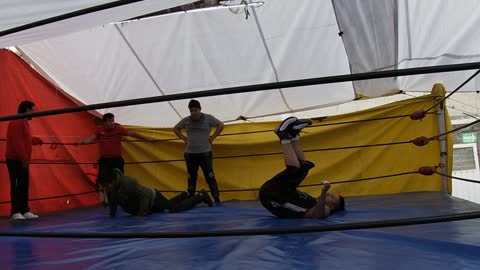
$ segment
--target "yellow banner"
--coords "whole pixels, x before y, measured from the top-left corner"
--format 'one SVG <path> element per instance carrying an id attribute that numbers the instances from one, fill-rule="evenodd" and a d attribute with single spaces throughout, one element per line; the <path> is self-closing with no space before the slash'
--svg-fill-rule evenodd
<path id="1" fill-rule="evenodd" d="M 413 120 L 408 116 L 416 111 L 429 109 L 443 97 L 444 91 L 442 85 L 436 85 L 433 94 L 344 115 L 334 116 L 321 120 L 313 120 L 313 125 L 303 130 L 301 140 L 307 159 L 316 164 L 302 184 L 311 186 L 300 188 L 315 197 L 320 194 L 322 180 L 329 180 L 332 184 L 331 191 L 346 196 L 358 196 L 423 191 L 442 191 L 442 177 L 437 174 L 427 176 L 416 173 L 419 168 L 425 166 L 437 166 L 440 162 L 440 145 L 437 139 L 424 146 L 416 146 L 410 141 L 420 136 L 431 137 L 439 135 L 438 120 L 434 108 L 422 120 Z M 243 200 L 257 199 L 258 193 L 257 189 L 266 181 L 285 168 L 279 142 L 273 131 L 280 122 L 265 122 L 263 123 L 247 123 L 226 125 L 222 135 L 217 138 L 213 145 L 214 169 L 222 200 L 238 199 Z M 133 141 L 123 143 L 125 160 L 136 164 L 126 164 L 126 174 L 136 177 L 142 184 L 164 191 L 183 191 L 187 189 L 187 175 L 185 163 L 183 158 L 184 142 L 177 138 L 170 128 L 150 128 L 129 126 L 131 130 L 159 139 L 153 143 Z M 448 169 L 447 173 L 451 176 L 453 145 L 449 135 L 447 142 Z M 208 189 L 200 168 L 197 183 L 197 189 Z M 447 131 L 452 128 L 447 113 L 446 118 Z M 170 198 L 175 193 L 165 193 Z"/>

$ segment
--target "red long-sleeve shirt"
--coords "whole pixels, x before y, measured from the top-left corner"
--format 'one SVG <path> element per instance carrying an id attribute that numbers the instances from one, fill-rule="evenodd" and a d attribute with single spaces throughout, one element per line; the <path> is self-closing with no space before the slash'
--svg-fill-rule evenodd
<path id="1" fill-rule="evenodd" d="M 27 119 L 12 120 L 8 125 L 7 131 L 6 146 L 6 159 L 16 160 L 24 162 L 28 162 L 31 160 L 32 146 L 32 137 L 29 124 Z"/>

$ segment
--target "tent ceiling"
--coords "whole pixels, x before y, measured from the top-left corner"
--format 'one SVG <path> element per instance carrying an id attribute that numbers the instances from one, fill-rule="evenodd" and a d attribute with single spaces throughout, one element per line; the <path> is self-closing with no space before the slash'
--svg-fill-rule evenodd
<path id="1" fill-rule="evenodd" d="M 125 20 L 152 12 L 159 11 L 193 2 L 196 0 L 171 0 L 167 1 L 151 0 L 133 0 L 129 1 L 95 0 L 70 1 L 60 0 L 17 0 L 13 1 L 9 0 L 0 0 L 0 32 L 13 31 L 12 33 L 0 37 L 0 48 L 11 46 L 15 46 L 61 35 L 96 27 L 113 22 Z M 101 9 L 95 12 L 86 13 L 83 15 L 57 21 L 54 18 L 68 14 L 85 11 L 87 9 Z M 26 25 L 33 24 L 50 19 L 55 21 L 48 24 L 42 24 L 36 27 L 22 31 L 14 31 L 15 29 Z M 114 6 L 111 8 L 105 9 L 108 6 Z"/>
<path id="2" fill-rule="evenodd" d="M 478 16 L 480 2 L 474 0 L 458 2 L 453 0 L 436 1 L 432 0 L 318 0 L 284 1 L 265 0 L 263 7 L 249 8 L 250 18 L 229 9 L 220 9 L 198 12 L 173 14 L 120 24 L 108 24 L 118 20 L 135 17 L 134 12 L 149 13 L 124 6 L 125 15 L 115 17 L 107 11 L 108 16 L 96 16 L 99 20 L 88 20 L 75 27 L 67 21 L 47 26 L 60 27 L 61 31 L 51 35 L 47 30 L 30 39 L 30 34 L 18 33 L 18 37 L 0 37 L 0 44 L 16 45 L 64 90 L 85 104 L 97 103 L 272 82 L 381 70 L 473 62 L 479 61 L 478 45 L 480 41 L 480 32 L 474 30 L 480 23 Z M 475 71 L 465 71 L 426 75 L 381 79 L 349 83 L 342 83 L 201 98 L 204 111 L 215 115 L 225 121 L 234 120 L 240 116 L 253 117 L 312 109 L 348 102 L 354 99 L 356 94 L 373 98 L 394 94 L 400 89 L 410 91 L 430 91 L 432 83 L 443 82 L 449 90 L 454 89 Z M 186 106 L 188 99 L 112 109 L 120 123 L 151 126 L 171 126 L 188 113 Z M 478 90 L 479 78 L 464 86 L 465 91 Z M 135 4 L 174 2 L 176 6 L 183 1 L 143 1 Z"/>
<path id="3" fill-rule="evenodd" d="M 73 1 L 55 0 L 44 0 L 40 1 L 36 0 L 15 0 L 17 1 L 2 0 L 0 3 L 2 7 L 0 11 L 0 31 L 4 31 L 39 21 L 84 9 L 90 8 L 111 2 L 115 2 L 117 1 L 105 0 Z"/>

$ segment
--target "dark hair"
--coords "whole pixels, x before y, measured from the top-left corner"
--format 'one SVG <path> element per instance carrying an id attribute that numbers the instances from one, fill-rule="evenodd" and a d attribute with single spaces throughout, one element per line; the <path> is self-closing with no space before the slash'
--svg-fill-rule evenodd
<path id="1" fill-rule="evenodd" d="M 109 183 L 113 182 L 114 178 L 113 170 L 110 168 L 103 168 L 99 171 L 98 180 L 101 184 L 107 183 Z"/>
<path id="2" fill-rule="evenodd" d="M 109 119 L 113 119 L 114 118 L 114 114 L 110 113 L 105 113 L 107 114 L 104 114 L 102 118 L 104 122 L 105 121 Z"/>
<path id="3" fill-rule="evenodd" d="M 196 108 L 201 110 L 201 106 L 199 101 L 193 99 L 188 103 L 188 107 L 189 109 Z"/>
<path id="4" fill-rule="evenodd" d="M 21 114 L 26 113 L 27 110 L 30 110 L 36 105 L 32 102 L 27 100 L 20 102 L 18 109 L 18 113 Z"/>

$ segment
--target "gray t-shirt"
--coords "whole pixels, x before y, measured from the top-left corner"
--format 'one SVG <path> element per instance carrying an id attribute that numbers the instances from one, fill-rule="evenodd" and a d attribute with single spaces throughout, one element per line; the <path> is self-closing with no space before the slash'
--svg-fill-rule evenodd
<path id="1" fill-rule="evenodd" d="M 212 127 L 215 127 L 221 122 L 213 116 L 208 114 L 202 113 L 201 117 L 197 120 L 193 120 L 190 116 L 184 118 L 174 126 L 179 130 L 186 129 L 187 137 L 187 141 L 185 151 L 187 153 L 203 153 L 211 151 L 211 145 L 209 141 L 209 137 Z"/>

